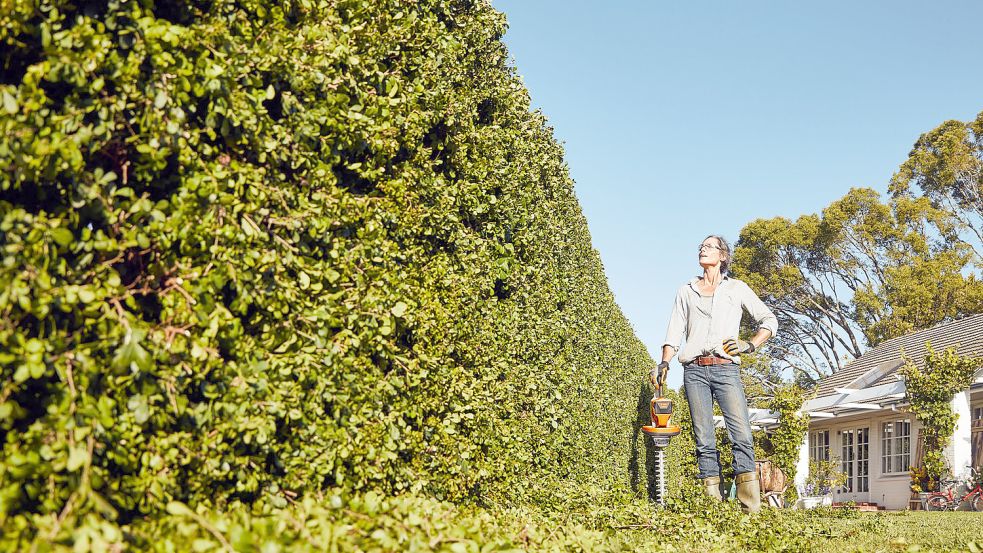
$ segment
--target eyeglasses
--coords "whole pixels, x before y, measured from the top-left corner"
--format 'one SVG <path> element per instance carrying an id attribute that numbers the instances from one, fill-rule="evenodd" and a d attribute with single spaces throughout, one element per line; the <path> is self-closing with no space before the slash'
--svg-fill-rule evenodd
<path id="1" fill-rule="evenodd" d="M 698 248 L 698 253 L 703 253 L 701 252 L 705 249 L 715 249 L 722 250 L 725 249 L 718 246 L 714 246 L 709 244 L 701 244 Z"/>

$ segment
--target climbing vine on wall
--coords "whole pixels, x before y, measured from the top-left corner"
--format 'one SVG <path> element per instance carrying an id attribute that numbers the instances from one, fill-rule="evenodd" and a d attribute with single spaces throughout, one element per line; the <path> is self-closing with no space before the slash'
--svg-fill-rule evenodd
<path id="1" fill-rule="evenodd" d="M 771 460 L 779 466 L 790 479 L 794 478 L 800 445 L 808 429 L 809 418 L 800 411 L 808 392 L 797 385 L 791 385 L 776 391 L 768 406 L 771 411 L 778 414 L 779 426 L 770 434 Z"/>
<path id="2" fill-rule="evenodd" d="M 951 400 L 955 394 L 969 387 L 976 371 L 983 360 L 958 356 L 952 347 L 940 352 L 933 350 L 930 343 L 926 343 L 927 353 L 923 369 L 906 357 L 905 362 L 899 371 L 905 380 L 906 398 L 910 405 L 910 410 L 922 424 L 924 440 L 924 468 L 930 480 L 937 482 L 949 470 L 943 452 L 954 431 L 958 416 L 952 411 Z"/>

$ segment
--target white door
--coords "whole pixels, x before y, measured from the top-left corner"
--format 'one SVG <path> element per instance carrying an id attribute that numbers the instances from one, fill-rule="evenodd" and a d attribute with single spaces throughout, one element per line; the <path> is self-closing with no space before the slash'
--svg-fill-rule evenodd
<path id="1" fill-rule="evenodd" d="M 849 501 L 864 502 L 869 501 L 869 442 L 870 434 L 869 427 L 850 429 L 841 431 L 840 436 L 841 452 L 840 450 L 841 471 L 846 474 L 847 479 L 843 487 L 836 491 L 835 496 L 837 501 L 845 502 Z"/>

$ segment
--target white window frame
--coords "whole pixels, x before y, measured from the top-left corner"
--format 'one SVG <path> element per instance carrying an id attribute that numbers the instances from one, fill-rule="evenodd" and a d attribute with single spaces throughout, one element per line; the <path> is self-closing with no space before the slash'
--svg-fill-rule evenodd
<path id="1" fill-rule="evenodd" d="M 840 458 L 841 470 L 846 476 L 846 480 L 841 489 L 841 493 L 851 493 L 855 491 L 855 478 L 856 438 L 856 432 L 853 428 L 840 431 L 841 454 Z"/>
<path id="2" fill-rule="evenodd" d="M 809 440 L 810 451 L 809 460 L 830 460 L 830 430 L 820 430 L 815 432 L 810 433 Z"/>
<path id="3" fill-rule="evenodd" d="M 908 473 L 911 462 L 911 419 L 906 418 L 882 421 L 880 426 L 881 438 L 881 472 L 886 475 L 903 474 Z"/>
<path id="4" fill-rule="evenodd" d="M 857 428 L 855 445 L 856 449 L 856 476 L 857 482 L 856 487 L 856 491 L 861 493 L 870 491 L 869 485 L 870 475 L 870 427 Z"/>

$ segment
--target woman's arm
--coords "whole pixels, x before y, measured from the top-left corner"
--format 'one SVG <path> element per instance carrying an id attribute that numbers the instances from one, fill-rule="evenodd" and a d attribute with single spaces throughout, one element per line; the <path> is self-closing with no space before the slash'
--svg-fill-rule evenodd
<path id="1" fill-rule="evenodd" d="M 667 363 L 675 356 L 676 352 L 676 348 L 670 345 L 666 344 L 667 345 L 663 345 L 662 352 L 662 362 Z"/>
<path id="2" fill-rule="evenodd" d="M 746 283 L 741 282 L 742 286 L 741 301 L 742 305 L 752 316 L 760 327 L 748 342 L 735 338 L 730 338 L 723 341 L 724 352 L 732 356 L 753 352 L 776 334 L 778 326 L 777 318 L 773 313 Z"/>
<path id="3" fill-rule="evenodd" d="M 760 327 L 753 337 L 749 340 L 754 346 L 756 350 L 765 342 L 772 337 L 771 331 L 764 327 Z"/>
<path id="4" fill-rule="evenodd" d="M 757 348 L 767 340 L 777 334 L 778 326 L 778 322 L 777 318 L 774 314 L 745 282 L 744 285 L 744 293 L 742 299 L 742 303 L 744 307 L 752 316 L 759 326 L 758 330 L 752 340 Z"/>

